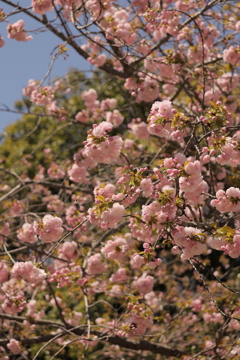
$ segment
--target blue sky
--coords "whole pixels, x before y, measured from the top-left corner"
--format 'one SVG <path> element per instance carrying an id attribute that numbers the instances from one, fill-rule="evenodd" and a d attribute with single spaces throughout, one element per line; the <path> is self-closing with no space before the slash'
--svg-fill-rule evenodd
<path id="1" fill-rule="evenodd" d="M 7 38 L 7 23 L 0 23 L 0 33 L 5 41 L 5 45 L 0 50 L 0 109 L 5 105 L 12 109 L 15 101 L 22 98 L 22 90 L 27 84 L 29 79 L 42 80 L 47 72 L 51 61 L 50 55 L 55 46 L 63 42 L 55 36 L 48 32 L 36 34 L 30 31 L 40 27 L 40 25 L 32 19 L 23 14 L 18 14 L 9 18 L 9 23 L 13 23 L 20 19 L 25 20 L 25 29 L 30 30 L 28 34 L 33 36 L 33 39 L 27 42 L 19 42 L 15 40 Z M 45 83 L 46 85 L 53 77 L 65 75 L 71 66 L 81 70 L 86 70 L 90 68 L 87 62 L 78 55 L 74 50 L 69 48 L 67 60 L 63 60 L 63 57 L 59 57 L 55 63 L 49 78 Z M 19 115 L 6 112 L 0 111 L 0 132 L 2 132 L 6 125 L 20 118 Z M 5 14 L 13 9 L 1 3 L 1 7 L 4 7 Z"/>

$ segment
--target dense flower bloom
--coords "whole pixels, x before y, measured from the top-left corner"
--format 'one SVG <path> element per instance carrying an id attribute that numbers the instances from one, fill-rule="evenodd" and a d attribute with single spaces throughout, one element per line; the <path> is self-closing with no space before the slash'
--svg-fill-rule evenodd
<path id="1" fill-rule="evenodd" d="M 125 256 L 128 249 L 127 243 L 125 239 L 123 238 L 118 237 L 113 240 L 111 240 L 107 241 L 106 245 L 101 249 L 102 254 L 108 259 L 117 260 L 122 260 Z"/>
<path id="2" fill-rule="evenodd" d="M 120 153 L 122 146 L 123 141 L 121 137 L 117 136 L 111 137 L 107 135 L 107 132 L 111 131 L 113 127 L 111 123 L 106 121 L 101 123 L 98 125 L 94 125 L 92 131 L 90 131 L 86 142 L 85 143 L 85 155 L 90 158 L 93 159 L 99 163 L 103 163 L 108 164 L 116 160 Z"/>
<path id="3" fill-rule="evenodd" d="M 125 210 L 124 206 L 119 204 L 120 203 L 114 203 L 112 208 L 103 212 L 101 219 L 107 224 L 109 228 L 112 228 L 118 223 L 122 220 Z"/>
<path id="4" fill-rule="evenodd" d="M 49 278 L 49 282 L 57 282 L 58 286 L 56 287 L 61 288 L 67 285 L 70 286 L 74 278 L 74 281 L 79 285 L 81 285 L 82 277 L 82 270 L 80 266 L 75 264 L 76 263 L 70 263 L 69 266 L 60 268 L 53 273 L 51 275 Z"/>
<path id="5" fill-rule="evenodd" d="M 224 61 L 229 63 L 233 65 L 239 65 L 240 63 L 240 58 L 239 47 L 237 48 L 232 47 L 234 46 L 230 46 L 230 48 L 223 51 L 223 57 Z"/>
<path id="6" fill-rule="evenodd" d="M 165 100 L 161 102 L 158 101 L 153 104 L 148 118 L 149 124 L 148 130 L 150 134 L 153 134 L 161 137 L 170 138 L 171 132 L 172 132 L 170 120 L 171 119 L 173 115 L 173 111 L 172 106 L 170 101 L 166 100 Z"/>
<path id="7" fill-rule="evenodd" d="M 181 256 L 182 260 L 185 260 L 194 256 L 202 254 L 205 250 L 206 246 L 204 242 L 204 238 L 202 235 L 202 231 L 199 229 L 191 227 L 177 227 L 177 228 L 173 235 L 174 240 L 175 244 L 179 246 L 182 250 L 182 254 Z"/>
<path id="8" fill-rule="evenodd" d="M 13 267 L 11 271 L 12 275 L 17 278 L 22 279 L 27 282 L 32 284 L 36 284 L 40 283 L 45 279 L 47 275 L 44 270 L 35 267 L 31 261 L 27 261 L 29 262 L 16 262 Z"/>
<path id="9" fill-rule="evenodd" d="M 53 92 L 51 87 L 49 86 L 45 86 L 45 87 L 37 89 L 34 89 L 31 93 L 31 101 L 35 103 L 37 105 L 50 105 L 52 102 L 54 98 Z"/>
<path id="10" fill-rule="evenodd" d="M 63 232 L 62 224 L 62 220 L 59 217 L 50 215 L 51 214 L 48 214 L 44 216 L 43 220 L 39 223 L 35 221 L 33 227 L 36 234 L 40 237 L 42 241 L 47 242 L 55 242 L 59 240 Z"/>
<path id="11" fill-rule="evenodd" d="M 224 144 L 221 148 L 221 154 L 217 156 L 217 162 L 221 165 L 227 165 L 231 166 L 236 167 L 239 165 L 240 159 L 240 151 L 239 146 L 240 136 L 239 132 L 232 137 L 233 138 L 227 137 L 225 139 Z"/>
<path id="12" fill-rule="evenodd" d="M 2 141 L 0 159 L 0 314 L 3 339 L 0 343 L 0 360 L 17 357 L 27 358 L 40 347 L 30 343 L 43 334 L 43 339 L 54 339 L 46 344 L 49 357 L 65 352 L 65 358 L 86 352 L 91 358 L 90 346 L 94 346 L 92 358 L 131 359 L 141 356 L 145 359 L 180 358 L 185 360 L 214 358 L 234 360 L 240 357 L 239 333 L 240 328 L 239 283 L 238 269 L 240 254 L 240 192 L 238 175 L 240 160 L 240 115 L 239 84 L 240 48 L 238 44 L 240 22 L 237 13 L 240 4 L 234 1 L 178 0 L 134 0 L 125 2 L 114 0 L 32 0 L 21 6 L 12 0 L 12 11 L 0 9 L 0 22 L 8 26 L 8 37 L 22 42 L 30 40 L 22 19 L 10 26 L 8 20 L 22 12 L 39 19 L 42 27 L 31 31 L 35 34 L 48 30 L 55 33 L 64 43 L 55 47 L 50 55 L 52 61 L 45 79 L 30 80 L 23 91 L 24 99 L 15 104 L 23 119 L 17 125 L 7 128 Z M 74 71 L 52 81 L 50 72 L 55 61 L 66 57 L 69 46 L 77 50 L 78 54 L 100 69 L 91 76 Z M 21 47 L 23 55 L 30 45 L 15 42 L 15 47 Z M 0 48 L 5 43 L 0 35 Z"/>
<path id="13" fill-rule="evenodd" d="M 82 92 L 81 96 L 84 101 L 86 105 L 86 106 L 94 104 L 98 97 L 98 95 L 96 91 L 97 90 L 90 88 L 92 89 L 87 90 Z"/>
<path id="14" fill-rule="evenodd" d="M 41 15 L 44 14 L 48 11 L 52 11 L 53 9 L 53 5 L 51 0 L 32 0 L 32 8 L 33 12 L 34 12 Z"/>
<path id="15" fill-rule="evenodd" d="M 101 254 L 98 253 L 93 255 L 88 258 L 87 267 L 87 269 L 86 270 L 88 274 L 92 276 L 94 275 L 101 274 L 101 273 L 106 271 L 108 267 L 107 266 L 104 262 Z"/>
<path id="16" fill-rule="evenodd" d="M 151 179 L 147 178 L 146 178 L 142 180 L 140 184 L 140 187 L 143 191 L 142 195 L 145 197 L 150 197 L 152 195 L 153 189 L 153 185 Z"/>
<path id="17" fill-rule="evenodd" d="M 207 195 L 203 195 L 202 193 L 207 193 L 208 191 L 208 184 L 203 179 L 201 172 L 201 164 L 198 160 L 194 162 L 189 162 L 185 167 L 185 171 L 188 175 L 185 177 L 180 177 L 179 181 L 180 189 L 183 193 L 184 191 L 184 196 L 189 203 L 195 205 L 203 202 Z"/>
<path id="18" fill-rule="evenodd" d="M 77 243 L 72 241 L 73 242 L 67 241 L 66 240 L 59 250 L 58 250 L 61 257 L 68 260 L 72 260 L 72 259 L 76 258 L 77 254 Z"/>
<path id="19" fill-rule="evenodd" d="M 136 280 L 133 283 L 133 287 L 137 289 L 138 290 L 140 294 L 145 294 L 150 293 L 153 289 L 154 282 L 154 278 L 151 276 L 144 274 L 144 275 L 140 277 Z"/>
<path id="20" fill-rule="evenodd" d="M 145 265 L 144 257 L 139 255 L 140 254 L 136 253 L 131 257 L 130 263 L 132 268 L 135 269 L 140 268 L 144 263 Z"/>
<path id="21" fill-rule="evenodd" d="M 147 139 L 149 137 L 149 133 L 147 128 L 147 124 L 144 122 L 139 118 L 138 119 L 134 119 L 133 118 L 132 123 L 131 122 L 128 126 L 136 136 L 139 139 Z"/>
<path id="22" fill-rule="evenodd" d="M 24 223 L 22 227 L 22 228 L 17 231 L 17 236 L 20 241 L 30 243 L 34 243 L 37 241 L 37 237 L 35 231 L 34 233 L 33 225 L 28 223 Z"/>
<path id="23" fill-rule="evenodd" d="M 77 164 L 73 164 L 71 168 L 68 171 L 68 173 L 70 180 L 79 183 L 86 183 L 88 182 L 87 175 L 88 177 L 88 173 L 87 170 L 85 166 L 78 166 Z"/>
<path id="24" fill-rule="evenodd" d="M 129 278 L 129 276 L 128 276 L 125 268 L 119 268 L 116 273 L 115 273 L 111 276 L 110 281 L 113 282 L 119 283 L 126 282 Z"/>
<path id="25" fill-rule="evenodd" d="M 13 296 L 5 299 L 2 304 L 2 308 L 6 313 L 11 314 L 16 314 L 19 312 L 23 311 L 26 306 L 27 303 L 26 302 L 23 295 L 16 295 L 18 296 Z"/>
<path id="26" fill-rule="evenodd" d="M 240 189 L 238 188 L 230 187 L 226 192 L 223 190 L 218 190 L 216 194 L 217 199 L 215 199 L 211 201 L 211 205 L 217 208 L 217 210 L 223 213 L 234 211 L 232 212 L 239 212 L 240 210 Z"/>

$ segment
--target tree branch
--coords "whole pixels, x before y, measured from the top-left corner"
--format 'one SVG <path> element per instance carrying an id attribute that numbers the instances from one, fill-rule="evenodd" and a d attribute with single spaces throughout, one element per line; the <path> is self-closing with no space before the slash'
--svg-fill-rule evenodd
<path id="1" fill-rule="evenodd" d="M 41 18 L 40 18 L 33 14 L 28 10 L 13 2 L 8 0 L 1 0 L 5 3 L 10 6 L 14 7 L 18 9 L 22 12 L 33 18 L 35 20 L 46 26 L 46 28 L 56 35 L 59 38 L 70 45 L 75 51 L 85 59 L 87 60 L 89 58 L 89 54 L 80 47 L 74 40 L 55 28 L 47 19 L 45 15 Z M 106 64 L 101 65 L 103 66 L 99 66 L 99 68 L 107 73 L 123 78 L 127 78 L 129 76 L 123 72 L 117 70 L 110 66 Z"/>
<path id="2" fill-rule="evenodd" d="M 143 340 L 139 341 L 130 341 L 124 338 L 112 335 L 108 333 L 101 333 L 97 331 L 92 330 L 90 334 L 97 336 L 101 342 L 102 341 L 128 349 L 150 351 L 155 354 L 160 354 L 172 357 L 179 358 L 184 355 L 187 355 L 187 353 L 177 349 L 173 349 Z M 82 336 L 86 334 L 86 329 L 81 326 L 79 328 L 68 326 L 64 328 L 62 324 L 49 321 L 45 320 L 37 320 L 25 318 L 21 316 L 15 316 L 4 314 L 0 314 L 0 318 L 19 322 L 28 321 L 34 324 L 50 326 L 59 326 L 63 331 L 62 335 L 59 336 L 63 336 L 66 334 L 64 331 L 74 333 L 75 335 Z M 21 343 L 23 346 L 28 345 L 45 342 L 50 340 L 56 336 L 56 334 L 48 334 L 50 335 L 38 336 L 40 337 L 25 338 L 21 339 Z M 9 340 L 0 340 L 0 347 L 8 344 Z"/>

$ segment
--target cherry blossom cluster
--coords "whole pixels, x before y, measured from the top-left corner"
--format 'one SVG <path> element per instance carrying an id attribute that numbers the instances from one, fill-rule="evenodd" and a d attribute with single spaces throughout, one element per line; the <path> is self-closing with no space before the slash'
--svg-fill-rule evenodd
<path id="1" fill-rule="evenodd" d="M 235 66 L 240 65 L 239 48 L 239 47 L 236 48 L 232 46 L 230 46 L 230 48 L 224 50 L 223 53 L 223 57 L 224 61 L 225 61 Z"/>
<path id="2" fill-rule="evenodd" d="M 97 206 L 88 210 L 89 215 L 88 218 L 91 223 L 96 225 L 100 225 L 103 229 L 112 228 L 114 228 L 118 223 L 122 221 L 125 211 L 125 210 L 124 206 L 116 202 L 112 204 L 111 203 L 103 208 L 103 210 Z"/>
<path id="3" fill-rule="evenodd" d="M 210 150 L 210 154 L 216 156 L 216 161 L 221 165 L 227 165 L 235 167 L 239 166 L 240 151 L 238 147 L 240 134 L 239 135 L 239 131 L 232 137 L 226 136 L 225 134 L 223 135 L 218 135 L 214 133 L 208 139 L 209 146 Z"/>
<path id="4" fill-rule="evenodd" d="M 122 138 L 119 136 L 115 136 L 111 137 L 106 133 L 112 130 L 113 126 L 111 123 L 112 122 L 104 121 L 97 125 L 93 125 L 93 130 L 89 130 L 87 139 L 84 143 L 84 149 L 74 155 L 75 162 L 72 166 L 68 171 L 69 178 L 73 181 L 79 183 L 88 183 L 88 173 L 87 168 L 91 168 L 96 167 L 97 163 L 101 163 L 108 164 L 114 161 L 119 157 L 122 146 Z"/>
<path id="5" fill-rule="evenodd" d="M 63 267 L 56 271 L 52 273 L 48 280 L 52 283 L 57 283 L 57 287 L 59 288 L 63 287 L 67 285 L 71 285 L 71 283 L 76 281 L 77 283 L 81 284 L 82 272 L 81 268 L 80 266 L 75 264 L 76 263 L 71 263 L 70 262 L 69 267 Z"/>
<path id="6" fill-rule="evenodd" d="M 84 152 L 87 157 L 99 163 L 108 164 L 116 160 L 120 153 L 122 146 L 122 137 L 116 136 L 110 137 L 107 133 L 112 130 L 113 126 L 110 122 L 104 121 L 98 125 L 94 125 L 92 131 L 89 131 L 88 137 L 85 143 L 85 150 Z"/>
<path id="7" fill-rule="evenodd" d="M 149 117 L 148 115 L 148 120 L 149 124 L 148 129 L 149 133 L 154 135 L 168 139 L 172 139 L 183 143 L 183 136 L 186 135 L 184 131 L 179 130 L 175 130 L 174 126 L 178 122 L 179 125 L 184 125 L 184 118 L 183 114 L 178 114 L 175 109 L 174 110 L 171 103 L 169 100 L 165 100 L 161 102 L 158 101 L 153 104 L 151 110 Z M 175 114 L 177 118 L 173 118 Z"/>
<path id="8" fill-rule="evenodd" d="M 238 188 L 230 187 L 230 188 L 226 190 L 226 192 L 223 190 L 218 190 L 216 193 L 216 197 L 217 199 L 212 200 L 211 203 L 212 206 L 216 207 L 217 210 L 223 213 L 228 212 L 239 212 L 240 210 L 240 189 Z"/>
<path id="9" fill-rule="evenodd" d="M 151 102 L 157 98 L 159 94 L 159 88 L 158 81 L 152 77 L 139 74 L 141 77 L 136 82 L 134 79 L 130 78 L 127 79 L 125 84 L 125 88 L 131 92 L 131 95 L 135 97 L 137 102 L 145 101 L 147 102 Z"/>
<path id="10" fill-rule="evenodd" d="M 12 275 L 18 279 L 22 279 L 28 283 L 36 284 L 40 283 L 45 279 L 47 275 L 43 269 L 40 269 L 33 265 L 34 264 L 30 261 L 26 262 L 19 262 L 15 263 L 11 271 Z"/>
<path id="11" fill-rule="evenodd" d="M 195 162 L 189 162 L 184 168 L 186 175 L 179 178 L 179 185 L 184 197 L 189 203 L 194 205 L 199 203 L 203 203 L 203 200 L 207 197 L 206 193 L 208 193 L 208 186 L 207 182 L 203 179 L 201 169 L 201 164 L 200 162 L 196 160 Z"/>
<path id="12" fill-rule="evenodd" d="M 33 90 L 31 93 L 31 101 L 32 101 L 38 105 L 50 105 L 52 102 L 54 98 L 54 96 L 52 92 L 52 88 L 49 86 L 45 86 L 45 87 Z"/>
<path id="13" fill-rule="evenodd" d="M 132 121 L 128 126 L 132 131 L 137 138 L 140 139 L 148 139 L 149 135 L 149 133 L 147 129 L 147 124 L 144 122 L 139 118 L 135 119 L 132 119 Z"/>
<path id="14" fill-rule="evenodd" d="M 32 243 L 30 244 L 37 242 L 38 239 L 37 236 L 36 232 L 34 230 L 33 225 L 28 223 L 24 223 L 22 227 L 23 228 L 18 229 L 17 234 L 18 239 L 23 242 Z"/>
<path id="15" fill-rule="evenodd" d="M 23 20 L 18 20 L 17 22 L 13 24 L 9 24 L 7 28 L 8 36 L 8 38 L 17 40 L 18 41 L 28 41 L 32 39 L 32 36 L 27 36 L 26 30 L 24 28 L 25 24 Z"/>
<path id="16" fill-rule="evenodd" d="M 209 240 L 209 244 L 212 248 L 217 250 L 224 251 L 224 253 L 228 255 L 232 258 L 238 258 L 240 255 L 240 231 L 239 224 L 236 226 L 237 228 L 235 232 L 233 229 L 227 227 L 223 228 L 220 228 L 216 233 L 214 237 L 211 237 L 207 240 Z"/>
<path id="17" fill-rule="evenodd" d="M 124 119 L 120 112 L 115 108 L 117 104 L 116 99 L 110 98 L 105 99 L 101 101 L 98 100 L 98 95 L 95 89 L 90 89 L 82 92 L 81 97 L 84 102 L 86 109 L 81 110 L 75 115 L 75 119 L 80 122 L 99 122 L 102 118 L 109 122 L 113 124 L 114 127 L 117 127 L 121 125 Z M 113 109 L 115 110 L 111 111 Z"/>
<path id="18" fill-rule="evenodd" d="M 240 146 L 239 78 L 238 69 L 240 62 L 238 4 L 198 0 L 159 1 L 135 0 L 124 6 L 120 1 L 72 0 L 32 0 L 29 9 L 16 4 L 13 13 L 5 14 L 0 8 L 0 22 L 22 12 L 38 20 L 42 26 L 61 38 L 62 46 L 58 44 L 56 54 L 64 54 L 67 44 L 92 65 L 100 68 L 90 77 L 76 71 L 47 85 L 31 79 L 23 91 L 24 99 L 22 106 L 34 121 L 36 115 L 40 120 L 21 144 L 21 155 L 12 160 L 5 150 L 1 156 L 0 217 L 0 314 L 3 338 L 0 342 L 0 359 L 8 360 L 13 356 L 31 357 L 45 349 L 39 344 L 49 337 L 48 354 L 52 357 L 81 353 L 110 358 L 132 359 L 141 351 L 143 358 L 163 357 L 206 360 L 214 357 L 236 359 L 240 356 L 238 337 L 240 315 L 237 266 L 240 255 L 240 197 L 239 180 Z M 8 38 L 25 42 L 33 38 L 27 34 L 23 19 L 7 26 Z M 63 153 L 57 147 L 62 129 L 67 130 Z M 46 122 L 54 135 L 45 137 L 40 126 Z M 41 140 L 32 151 L 27 139 L 38 139 L 38 132 Z M 0 48 L 5 44 L 0 36 Z"/>
<path id="19" fill-rule="evenodd" d="M 116 260 L 118 261 L 123 260 L 128 250 L 128 246 L 125 238 L 118 237 L 113 240 L 108 240 L 105 246 L 103 248 L 102 246 L 101 253 L 108 259 Z"/>
<path id="20" fill-rule="evenodd" d="M 34 13 L 42 15 L 53 10 L 53 6 L 52 1 L 48 0 L 43 0 L 39 1 L 35 0 L 32 0 L 32 9 Z"/>
<path id="21" fill-rule="evenodd" d="M 182 254 L 181 257 L 183 260 L 186 259 L 193 257 L 193 256 L 202 254 L 206 249 L 205 240 L 204 242 L 204 237 L 201 230 L 196 228 L 190 227 L 176 227 L 176 231 L 173 234 L 174 243 L 182 250 Z"/>
<path id="22" fill-rule="evenodd" d="M 55 242 L 59 240 L 63 232 L 63 228 L 62 227 L 63 221 L 59 217 L 50 215 L 51 214 L 48 214 L 43 217 L 42 222 L 40 222 L 34 221 L 33 228 L 35 232 L 40 238 L 43 242 L 52 243 L 50 242 Z"/>

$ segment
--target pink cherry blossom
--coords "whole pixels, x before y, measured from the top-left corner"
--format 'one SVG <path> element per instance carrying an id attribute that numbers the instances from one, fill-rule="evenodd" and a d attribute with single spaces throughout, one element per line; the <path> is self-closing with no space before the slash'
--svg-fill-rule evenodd
<path id="1" fill-rule="evenodd" d="M 77 243 L 75 242 L 66 241 L 59 249 L 59 254 L 61 254 L 61 257 L 68 260 L 72 260 L 76 258 L 77 254 Z"/>
<path id="2" fill-rule="evenodd" d="M 116 273 L 112 274 L 112 275 L 110 279 L 111 283 L 112 282 L 120 283 L 128 281 L 129 277 L 127 274 L 126 269 L 124 268 L 119 268 Z"/>
<path id="3" fill-rule="evenodd" d="M 37 105 L 50 105 L 52 102 L 54 98 L 54 96 L 52 88 L 49 86 L 45 86 L 45 87 L 37 89 L 34 89 L 31 93 L 31 101 L 33 102 Z"/>
<path id="4" fill-rule="evenodd" d="M 61 288 L 66 286 L 70 286 L 73 280 L 76 281 L 77 284 L 81 286 L 84 279 L 82 277 L 82 270 L 80 266 L 75 264 L 76 263 L 70 263 L 69 266 L 59 268 L 54 272 L 51 274 L 48 280 L 52 283 L 56 282 L 57 284 L 57 288 Z"/>
<path id="5" fill-rule="evenodd" d="M 108 267 L 107 266 L 104 262 L 101 254 L 97 253 L 88 258 L 87 265 L 87 270 L 86 268 L 87 273 L 91 276 L 99 274 L 106 271 Z"/>
<path id="6" fill-rule="evenodd" d="M 120 203 L 114 203 L 111 209 L 107 210 L 102 213 L 101 218 L 107 225 L 109 228 L 113 228 L 115 225 L 121 221 L 125 212 L 125 210 L 124 206 L 119 204 Z"/>
<path id="7" fill-rule="evenodd" d="M 153 185 L 151 179 L 144 178 L 146 179 L 141 180 L 140 187 L 143 191 L 142 195 L 147 198 L 151 196 L 153 191 Z"/>
<path id="8" fill-rule="evenodd" d="M 154 282 L 154 278 L 151 276 L 145 274 L 143 275 L 133 282 L 133 287 L 137 289 L 140 294 L 144 294 L 144 295 L 151 292 L 153 289 Z"/>
<path id="9" fill-rule="evenodd" d="M 11 271 L 12 275 L 18 279 L 22 279 L 27 282 L 31 284 L 37 284 L 42 282 L 47 276 L 47 275 L 43 269 L 40 269 L 33 265 L 34 264 L 30 261 L 26 262 L 16 262 L 13 267 Z"/>
<path id="10" fill-rule="evenodd" d="M 130 359 L 141 356 L 145 359 L 175 358 L 204 360 L 208 358 L 237 359 L 240 355 L 240 347 L 237 336 L 240 328 L 239 283 L 238 268 L 240 253 L 240 189 L 238 183 L 240 152 L 239 66 L 240 62 L 238 3 L 232 1 L 178 0 L 134 0 L 125 2 L 114 0 L 32 0 L 25 4 L 11 0 L 12 7 L 0 8 L 0 22 L 7 27 L 8 38 L 27 42 L 33 33 L 37 36 L 49 31 L 57 36 L 62 44 L 51 49 L 49 67 L 39 81 L 31 79 L 23 90 L 23 99 L 14 105 L 21 118 L 17 125 L 8 127 L 2 137 L 0 200 L 1 204 L 0 228 L 0 315 L 4 338 L 0 340 L 0 359 L 27 357 L 40 349 L 43 356 L 47 338 L 47 356 L 67 355 L 86 352 L 95 357 Z M 73 71 L 53 81 L 52 68 L 65 59 L 70 48 L 91 65 L 87 72 Z M 39 20 L 29 34 L 23 20 L 9 23 L 20 12 Z M 30 44 L 15 43 L 24 54 Z M 1 52 L 7 50 L 3 40 L 0 35 Z M 31 345 L 35 338 L 43 343 Z M 91 74 L 95 66 L 101 67 Z M 5 111 L 12 111 L 6 104 Z"/>
<path id="11" fill-rule="evenodd" d="M 18 343 L 20 342 L 14 339 L 10 339 L 9 343 L 7 344 L 7 348 L 15 355 L 20 354 L 22 350 L 20 344 Z"/>
<path id="12" fill-rule="evenodd" d="M 90 57 L 89 56 L 87 60 L 91 63 L 91 64 L 99 67 L 102 66 L 105 62 L 107 58 L 105 54 L 95 55 L 97 54 L 92 53 Z"/>
<path id="13" fill-rule="evenodd" d="M 106 112 L 106 120 L 111 123 L 112 123 L 114 127 L 118 127 L 119 126 L 123 123 L 124 119 L 124 118 L 120 113 L 118 110 L 114 110 L 113 112 L 109 111 Z"/>
<path id="14" fill-rule="evenodd" d="M 85 149 L 84 154 L 91 159 L 93 159 L 98 162 L 107 164 L 112 162 L 119 156 L 122 146 L 122 138 L 118 136 L 109 137 L 106 133 L 112 130 L 113 126 L 110 122 L 105 121 L 97 125 L 95 124 L 92 131 L 90 131 L 86 142 L 85 143 Z"/>
<path id="15" fill-rule="evenodd" d="M 147 330 L 147 328 L 149 328 L 152 326 L 153 322 L 151 318 L 142 317 L 142 316 L 137 314 L 133 314 L 130 318 L 127 319 L 124 324 L 124 328 L 126 328 L 126 324 L 128 324 L 128 330 L 127 335 L 131 337 L 132 336 L 140 336 L 145 334 Z"/>
<path id="16" fill-rule="evenodd" d="M 33 225 L 28 223 L 24 223 L 22 227 L 22 228 L 17 231 L 17 236 L 20 241 L 29 243 L 33 243 L 37 242 L 37 237 L 35 232 L 34 231 Z"/>
<path id="17" fill-rule="evenodd" d="M 179 246 L 182 250 L 182 254 L 181 256 L 182 260 L 185 260 L 194 256 L 202 254 L 205 250 L 206 246 L 204 242 L 204 238 L 202 235 L 202 231 L 199 229 L 191 227 L 178 227 L 178 225 L 175 232 L 173 235 L 174 240 L 175 244 Z"/>
<path id="18" fill-rule="evenodd" d="M 194 162 L 190 162 L 186 164 L 185 169 L 186 172 L 188 176 L 184 177 L 180 177 L 179 181 L 180 189 L 183 193 L 184 191 L 184 196 L 189 203 L 192 204 L 202 203 L 204 199 L 205 199 L 207 195 L 205 195 L 208 191 L 208 184 L 203 179 L 201 172 L 201 164 L 198 160 Z"/>
<path id="19" fill-rule="evenodd" d="M 217 199 L 215 201 L 215 199 L 211 201 L 211 205 L 217 208 L 217 210 L 223 213 L 232 211 L 235 212 L 239 212 L 240 210 L 240 189 L 238 188 L 230 187 L 226 192 L 223 190 L 218 190 L 216 194 Z"/>
<path id="20" fill-rule="evenodd" d="M 113 127 L 113 125 L 109 122 L 103 121 L 105 122 L 101 122 L 99 125 L 93 126 L 93 130 L 92 133 L 95 137 L 100 138 L 104 136 L 106 136 L 107 132 L 111 131 Z"/>
<path id="21" fill-rule="evenodd" d="M 151 114 L 152 114 L 163 117 L 169 119 L 171 118 L 173 114 L 172 109 L 172 105 L 170 101 L 166 100 L 165 100 L 161 102 L 157 101 L 153 104 L 151 110 Z"/>
<path id="22" fill-rule="evenodd" d="M 224 61 L 229 63 L 233 65 L 239 65 L 240 63 L 240 61 L 239 48 L 236 48 L 232 46 L 229 47 L 231 48 L 223 50 L 223 57 Z"/>
<path id="23" fill-rule="evenodd" d="M 137 119 L 133 119 L 132 122 L 128 126 L 136 136 L 139 139 L 147 139 L 149 137 L 149 133 L 147 129 L 147 124 L 140 120 L 142 119 L 139 118 Z"/>
<path id="24" fill-rule="evenodd" d="M 50 178 L 55 179 L 60 179 L 64 177 L 65 173 L 60 167 L 60 166 L 53 162 L 50 166 L 48 170 L 47 171 Z"/>
<path id="25" fill-rule="evenodd" d="M 22 89 L 24 90 L 22 91 L 24 96 L 31 97 L 31 95 L 32 91 L 37 89 L 37 82 L 35 80 L 31 79 L 28 81 L 28 85 Z"/>
<path id="26" fill-rule="evenodd" d="M 79 183 L 86 183 L 88 182 L 87 175 L 88 177 L 88 173 L 87 170 L 85 166 L 78 166 L 77 164 L 73 164 L 71 169 L 70 167 L 69 171 L 68 169 L 68 173 L 70 180 Z"/>
<path id="27" fill-rule="evenodd" d="M 27 304 L 23 295 L 21 294 L 18 295 L 6 298 L 3 302 L 2 304 L 2 308 L 6 313 L 13 314 L 17 314 L 18 312 L 22 312 L 26 306 L 26 304 Z M 21 283 L 22 287 L 24 285 L 23 282 Z M 13 279 L 12 279 L 10 280 L 15 280 Z"/>
<path id="28" fill-rule="evenodd" d="M 18 41 L 27 41 L 32 39 L 32 36 L 27 36 L 26 29 L 25 31 L 24 26 L 25 24 L 23 20 L 18 20 L 17 22 L 13 24 L 9 24 L 7 28 L 8 36 L 8 38 L 17 40 Z"/>
<path id="29" fill-rule="evenodd" d="M 32 0 L 32 8 L 33 12 L 34 12 L 41 15 L 44 14 L 48 11 L 52 11 L 53 9 L 53 5 L 51 0 Z"/>
<path id="30" fill-rule="evenodd" d="M 101 253 L 108 259 L 117 260 L 119 261 L 123 259 L 126 255 L 126 253 L 128 249 L 127 243 L 125 239 L 120 237 L 117 237 L 113 240 L 108 240 L 105 246 L 101 249 Z"/>
<path id="31" fill-rule="evenodd" d="M 82 92 L 81 96 L 84 101 L 86 105 L 87 106 L 94 104 L 98 97 L 98 95 L 96 91 L 97 90 L 90 88 L 92 89 L 87 90 Z"/>
<path id="32" fill-rule="evenodd" d="M 55 242 L 59 240 L 63 232 L 62 224 L 62 220 L 59 217 L 50 215 L 51 214 L 47 214 L 47 216 L 46 214 L 40 223 L 39 223 L 35 221 L 33 227 L 36 234 L 40 237 L 43 242 Z"/>

